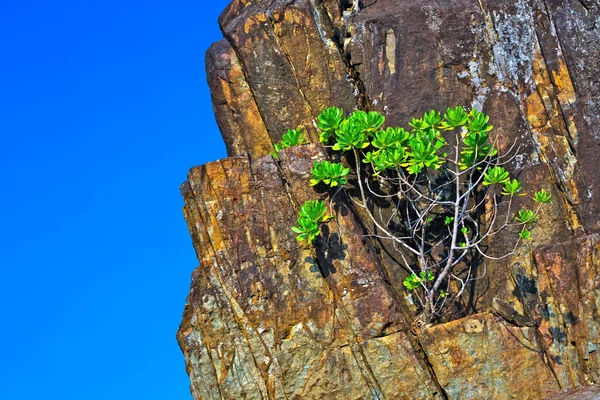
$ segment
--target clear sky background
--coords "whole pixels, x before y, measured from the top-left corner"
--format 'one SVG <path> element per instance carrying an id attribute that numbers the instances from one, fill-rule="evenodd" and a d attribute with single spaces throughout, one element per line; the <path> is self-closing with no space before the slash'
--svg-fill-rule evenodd
<path id="1" fill-rule="evenodd" d="M 197 262 L 181 210 L 179 187 L 190 167 L 226 156 L 225 149 L 215 122 L 205 76 L 204 51 L 221 36 L 216 19 L 229 1 L 168 0 L 155 1 L 111 0 L 0 0 L 0 399 L 5 400 L 155 400 L 190 399 L 184 361 L 175 338 L 189 287 L 191 273 Z"/>

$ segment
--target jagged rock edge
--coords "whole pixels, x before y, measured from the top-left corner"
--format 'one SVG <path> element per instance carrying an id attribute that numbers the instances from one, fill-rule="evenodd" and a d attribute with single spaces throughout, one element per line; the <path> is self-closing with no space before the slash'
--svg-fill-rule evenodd
<path id="1" fill-rule="evenodd" d="M 266 131 L 267 131 L 270 142 L 273 148 L 274 146 L 273 137 L 273 133 L 266 122 L 265 118 L 261 110 L 260 104 L 257 100 L 257 95 L 248 78 L 248 72 L 244 63 L 243 63 L 239 53 L 233 42 L 225 32 L 225 27 L 220 24 L 219 23 L 219 27 L 224 40 L 226 40 L 229 44 L 236 57 L 239 62 L 240 68 L 247 86 L 252 96 L 252 98 L 256 106 Z"/>

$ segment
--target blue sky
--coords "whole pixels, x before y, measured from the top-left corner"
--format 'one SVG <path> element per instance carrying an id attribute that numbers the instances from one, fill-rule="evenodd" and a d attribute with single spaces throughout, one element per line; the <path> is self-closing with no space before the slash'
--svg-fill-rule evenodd
<path id="1" fill-rule="evenodd" d="M 205 77 L 204 54 L 210 43 L 221 38 L 216 18 L 229 1 L 84 1 L 0 0 L 0 271 L 0 400 L 50 399 L 55 400 L 190 399 L 183 358 L 175 339 L 190 282 L 190 275 L 197 262 L 182 214 L 179 187 L 190 167 L 225 156 L 225 148 L 216 126 Z"/>

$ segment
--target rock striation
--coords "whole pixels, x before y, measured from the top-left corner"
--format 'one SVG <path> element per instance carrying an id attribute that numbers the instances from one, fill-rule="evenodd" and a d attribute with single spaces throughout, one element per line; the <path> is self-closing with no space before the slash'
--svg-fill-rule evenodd
<path id="1" fill-rule="evenodd" d="M 600 174 L 596 173 L 600 141 L 600 2 L 592 0 L 456 0 L 442 1 L 420 0 L 233 0 L 218 19 L 225 38 L 207 50 L 207 74 L 216 117 L 230 157 L 191 169 L 182 189 L 185 216 L 200 265 L 196 268 L 177 339 L 184 353 L 193 399 L 544 399 L 553 396 L 593 396 L 600 381 Z M 335 105 L 346 110 L 378 110 L 389 124 L 404 126 L 409 119 L 433 108 L 440 110 L 459 103 L 489 113 L 502 150 L 516 143 L 520 151 L 508 166 L 528 187 L 547 187 L 556 200 L 534 230 L 535 242 L 520 248 L 516 257 L 487 265 L 485 277 L 469 291 L 471 301 L 458 318 L 433 326 L 419 326 L 401 283 L 406 273 L 387 256 L 387 248 L 366 235 L 368 226 L 349 198 L 336 201 L 336 220 L 324 228 L 313 249 L 299 244 L 290 229 L 295 222 L 299 203 L 326 195 L 307 187 L 312 163 L 329 155 L 318 143 L 286 149 L 276 161 L 268 154 L 288 128 L 302 127 L 312 143 L 319 142 L 313 121 L 325 106 Z M 499 237 L 494 246 L 505 246 Z"/>

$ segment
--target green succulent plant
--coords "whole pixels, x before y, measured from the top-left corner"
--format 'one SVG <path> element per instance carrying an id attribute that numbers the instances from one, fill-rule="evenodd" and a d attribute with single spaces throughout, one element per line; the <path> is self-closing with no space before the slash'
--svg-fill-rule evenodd
<path id="1" fill-rule="evenodd" d="M 313 168 L 311 168 L 312 179 L 310 181 L 310 186 L 314 186 L 322 182 L 331 187 L 340 186 L 346 184 L 346 178 L 351 168 L 346 168 L 340 163 L 335 163 L 325 160 L 320 162 L 315 162 Z"/>
<path id="2" fill-rule="evenodd" d="M 362 162 L 373 165 L 374 170 L 376 175 L 382 171 L 391 168 L 396 169 L 403 165 L 406 161 L 406 153 L 402 147 L 395 148 L 386 148 L 379 151 L 367 152 Z"/>
<path id="3" fill-rule="evenodd" d="M 522 183 L 515 179 L 513 179 L 504 183 L 503 189 L 501 193 L 502 195 L 506 195 L 510 196 L 519 195 L 517 196 L 524 195 L 519 193 L 522 187 Z"/>
<path id="4" fill-rule="evenodd" d="M 323 200 L 308 200 L 301 207 L 298 216 L 298 225 L 291 228 L 293 232 L 298 234 L 296 238 L 299 242 L 305 240 L 309 243 L 313 241 L 315 237 L 319 235 L 319 227 L 321 223 L 326 223 L 334 217 L 327 214 L 327 207 Z"/>
<path id="5" fill-rule="evenodd" d="M 456 128 L 465 125 L 468 119 L 468 115 L 463 106 L 458 106 L 454 108 L 448 108 L 444 116 L 444 120 L 441 125 L 442 129 L 448 130 Z"/>
<path id="6" fill-rule="evenodd" d="M 275 159 L 279 159 L 279 152 L 283 149 L 298 145 L 307 143 L 306 139 L 300 129 L 290 129 L 282 136 L 282 140 L 274 145 L 274 149 L 271 154 Z"/>
<path id="7" fill-rule="evenodd" d="M 533 223 L 537 220 L 538 216 L 538 215 L 531 210 L 527 209 L 523 209 L 519 210 L 518 215 L 515 219 L 520 222 L 523 223 Z"/>
<path id="8" fill-rule="evenodd" d="M 328 143 L 330 138 L 335 132 L 339 127 L 344 118 L 344 113 L 342 109 L 334 107 L 330 107 L 323 110 L 321 114 L 317 117 L 317 125 L 320 131 L 320 142 L 324 144 Z"/>
<path id="9" fill-rule="evenodd" d="M 436 110 L 429 110 L 431 111 L 425 113 L 423 119 L 422 118 L 423 124 L 423 128 L 433 128 L 437 127 L 440 123 L 441 122 L 441 118 L 440 113 L 435 111 Z"/>
<path id="10" fill-rule="evenodd" d="M 469 113 L 469 117 L 467 126 L 469 131 L 475 133 L 487 132 L 491 130 L 493 126 L 488 124 L 489 118 L 490 117 L 481 112 L 474 109 Z"/>
<path id="11" fill-rule="evenodd" d="M 427 125 L 422 118 L 414 118 L 409 122 L 409 126 L 410 126 L 415 130 L 422 130 L 427 128 Z"/>
<path id="12" fill-rule="evenodd" d="M 535 193 L 533 199 L 534 201 L 542 204 L 546 204 L 551 202 L 551 194 L 547 193 L 544 189 L 541 189 L 541 190 Z"/>
<path id="13" fill-rule="evenodd" d="M 418 275 L 414 273 L 410 274 L 404 279 L 403 284 L 408 290 L 412 290 L 416 289 L 421 286 L 423 282 L 432 281 L 436 278 L 435 277 L 432 271 L 427 271 L 425 272 L 421 271 Z"/>
<path id="14" fill-rule="evenodd" d="M 484 173 L 484 177 L 483 184 L 485 186 L 496 184 L 506 184 L 510 179 L 509 174 L 503 167 L 497 166 L 493 166 L 495 167 L 490 168 Z"/>
<path id="15" fill-rule="evenodd" d="M 432 144 L 430 139 L 426 135 L 420 134 L 416 134 L 410 141 L 410 149 L 407 155 L 407 161 L 404 166 L 408 167 L 408 172 L 411 174 L 418 174 L 424 167 L 438 169 L 443 165 L 444 160 L 438 153 L 438 148 L 441 147 L 442 142 L 438 141 Z"/>
<path id="16" fill-rule="evenodd" d="M 298 226 L 293 226 L 292 229 L 293 232 L 298 234 L 296 238 L 299 242 L 305 240 L 310 244 L 319 234 L 319 224 L 307 218 L 298 217 Z"/>
<path id="17" fill-rule="evenodd" d="M 531 232 L 527 229 L 523 229 L 519 234 L 519 237 L 524 240 L 532 240 L 531 236 Z"/>
<path id="18" fill-rule="evenodd" d="M 352 119 L 346 119 L 340 123 L 339 127 L 336 131 L 336 142 L 331 149 L 338 151 L 348 151 L 354 149 L 363 149 L 369 146 L 369 142 L 360 125 Z"/>
<path id="19" fill-rule="evenodd" d="M 351 115 L 349 119 L 355 122 L 360 128 L 362 132 L 368 135 L 373 133 L 378 130 L 385 120 L 385 117 L 379 113 L 374 111 L 366 112 L 358 110 Z"/>
<path id="20" fill-rule="evenodd" d="M 407 132 L 402 128 L 395 128 L 389 127 L 384 130 L 378 131 L 374 133 L 374 137 L 371 143 L 373 147 L 379 150 L 402 147 L 407 146 L 411 137 L 411 133 Z"/>
<path id="21" fill-rule="evenodd" d="M 440 310 L 447 301 L 449 283 L 464 285 L 456 294 L 457 299 L 469 280 L 477 279 L 472 264 L 489 257 L 481 243 L 492 243 L 489 239 L 507 227 L 520 226 L 520 232 L 512 232 L 515 248 L 497 260 L 512 255 L 521 241 L 533 240 L 530 229 L 538 219 L 541 207 L 551 201 L 551 195 L 543 189 L 534 194 L 533 199 L 538 205 L 535 211 L 525 208 L 515 211 L 511 207 L 517 196 L 523 196 L 523 185 L 499 164 L 502 160 L 489 135 L 493 127 L 484 113 L 458 106 L 446 109 L 443 115 L 434 110 L 424 113 L 422 118 L 413 118 L 409 123 L 410 128 L 384 127 L 385 117 L 377 112 L 356 111 L 345 118 L 343 110 L 333 107 L 325 108 L 317 119 L 320 141 L 333 151 L 350 152 L 342 161 L 356 164 L 352 192 L 345 187 L 350 170 L 341 163 L 327 160 L 315 162 L 311 170 L 310 186 L 325 185 L 340 189 L 328 192 L 333 202 L 338 193 L 345 191 L 373 225 L 367 229 L 376 237 L 391 240 L 411 258 L 400 261 L 406 267 L 415 262 L 419 272 L 408 275 L 403 282 L 425 314 L 425 319 L 432 322 L 441 315 Z M 306 202 L 300 207 L 297 225 L 292 228 L 297 240 L 311 243 L 320 233 L 321 224 L 332 219 L 324 200 Z M 295 130 L 285 134 L 279 149 L 302 143 L 304 138 Z M 500 185 L 500 192 L 492 185 Z"/>
<path id="22" fill-rule="evenodd" d="M 497 151 L 489 141 L 489 135 L 485 132 L 469 132 L 463 137 L 463 146 L 461 150 L 459 167 L 464 170 L 479 163 L 488 157 L 496 155 Z"/>

